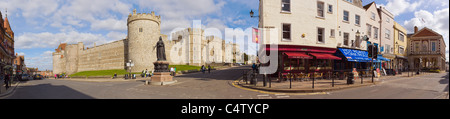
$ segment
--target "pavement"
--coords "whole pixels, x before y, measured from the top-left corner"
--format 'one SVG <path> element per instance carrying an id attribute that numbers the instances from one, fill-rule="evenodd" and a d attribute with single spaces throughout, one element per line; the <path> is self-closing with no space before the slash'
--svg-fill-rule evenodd
<path id="1" fill-rule="evenodd" d="M 318 79 L 314 79 L 314 83 L 311 78 L 306 81 L 292 81 L 288 80 L 284 81 L 276 81 L 273 78 L 271 83 L 267 80 L 266 86 L 263 85 L 263 76 L 258 74 L 257 78 L 258 82 L 256 85 L 250 84 L 250 80 L 252 71 L 248 71 L 247 78 L 248 76 L 248 81 L 246 82 L 241 78 L 233 82 L 233 86 L 243 89 L 250 89 L 254 91 L 262 91 L 266 93 L 274 92 L 281 93 L 314 93 L 323 92 L 321 93 L 327 92 L 345 89 L 362 87 L 365 86 L 377 85 L 378 84 L 383 83 L 394 80 L 411 78 L 413 77 L 430 75 L 434 73 L 423 73 L 419 75 L 412 75 L 412 73 L 408 74 L 407 72 L 403 73 L 401 75 L 391 76 L 393 75 L 379 77 L 374 79 L 373 83 L 371 77 L 367 77 L 359 78 L 355 80 L 354 84 L 347 84 L 347 80 Z"/>

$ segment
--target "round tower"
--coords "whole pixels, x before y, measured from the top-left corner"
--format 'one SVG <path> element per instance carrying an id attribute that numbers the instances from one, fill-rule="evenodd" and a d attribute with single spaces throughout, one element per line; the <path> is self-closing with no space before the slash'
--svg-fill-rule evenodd
<path id="1" fill-rule="evenodd" d="M 128 28 L 128 38 L 127 42 L 128 52 L 128 57 L 125 63 L 129 62 L 130 59 L 134 64 L 132 68 L 132 72 L 140 72 L 143 70 L 148 69 L 148 71 L 152 71 L 154 69 L 153 62 L 157 61 L 156 54 L 156 50 L 154 47 L 159 39 L 160 35 L 160 30 L 161 18 L 160 16 L 156 16 L 154 12 L 151 12 L 151 14 L 145 13 L 136 13 L 136 10 L 133 10 L 133 13 L 128 16 L 127 24 Z"/>

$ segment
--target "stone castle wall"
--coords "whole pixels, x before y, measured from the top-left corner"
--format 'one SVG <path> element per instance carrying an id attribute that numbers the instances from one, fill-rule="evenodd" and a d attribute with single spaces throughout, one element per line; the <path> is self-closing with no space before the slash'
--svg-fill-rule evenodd
<path id="1" fill-rule="evenodd" d="M 124 41 L 126 40 L 120 40 L 114 42 L 94 47 L 89 49 L 83 50 L 80 51 L 78 64 L 78 69 L 76 72 L 86 71 L 101 70 L 122 69 L 126 68 L 125 67 L 125 48 Z"/>

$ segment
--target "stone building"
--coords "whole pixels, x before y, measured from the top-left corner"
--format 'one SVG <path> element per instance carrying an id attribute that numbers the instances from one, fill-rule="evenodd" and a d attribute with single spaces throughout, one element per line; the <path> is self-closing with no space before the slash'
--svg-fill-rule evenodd
<path id="1" fill-rule="evenodd" d="M 414 34 L 409 34 L 408 37 L 408 44 L 409 48 L 408 53 L 408 57 L 410 68 L 411 69 L 438 69 L 442 71 L 444 71 L 446 66 L 445 65 L 446 60 L 445 51 L 446 47 L 443 36 L 438 33 L 426 27 L 418 31 L 418 27 L 414 27 Z"/>
<path id="2" fill-rule="evenodd" d="M 395 57 L 394 52 L 394 15 L 387 10 L 383 7 L 382 6 L 379 8 L 378 9 L 381 20 L 380 18 L 380 31 L 381 29 L 380 36 L 380 52 L 382 57 L 389 59 L 390 60 L 384 61 L 383 62 L 383 68 L 388 69 L 393 69 L 393 61 Z"/>
<path id="3" fill-rule="evenodd" d="M 407 35 L 406 37 L 407 30 L 399 24 L 398 23 L 394 21 L 394 36 L 393 45 L 394 49 L 393 54 L 394 52 L 395 57 L 394 61 L 392 63 L 393 69 L 394 69 L 398 71 L 402 71 L 406 70 L 407 65 L 408 67 L 407 54 L 406 49 L 408 49 L 407 40 Z"/>
<path id="4" fill-rule="evenodd" d="M 83 43 L 71 44 L 64 43 L 60 44 L 53 54 L 53 74 L 62 74 L 60 73 L 72 74 L 83 71 L 107 70 L 116 69 L 126 69 L 132 72 L 140 72 L 146 69 L 150 71 L 154 69 L 153 62 L 157 61 L 155 45 L 161 36 L 165 45 L 166 59 L 172 65 L 176 64 L 187 65 L 194 65 L 199 66 L 214 63 L 223 63 L 222 59 L 225 48 L 220 46 L 225 46 L 224 41 L 216 37 L 204 37 L 203 30 L 190 28 L 173 33 L 170 41 L 166 35 L 160 33 L 161 16 L 156 16 L 154 12 L 149 13 L 136 13 L 135 9 L 128 17 L 127 23 L 128 27 L 128 36 L 124 39 L 100 45 L 95 45 L 90 48 L 85 47 Z M 135 65 L 129 69 L 126 65 L 130 61 Z"/>
<path id="5" fill-rule="evenodd" d="M 177 31 L 171 34 L 172 38 L 170 46 L 172 46 L 170 56 L 172 60 L 169 61 L 173 64 L 178 64 L 193 65 L 198 66 L 210 64 L 217 65 L 227 63 L 233 63 L 233 60 L 239 62 L 243 62 L 242 54 L 243 54 L 240 50 L 239 44 L 229 42 L 228 44 L 222 39 L 216 36 L 205 36 L 204 30 L 196 28 L 188 28 L 181 30 Z"/>
<path id="6" fill-rule="evenodd" d="M 12 72 L 15 67 L 13 67 L 13 62 L 15 58 L 14 39 L 14 33 L 11 28 L 7 15 L 6 15 L 4 19 L 3 18 L 1 12 L 0 15 L 0 32 L 1 32 L 0 36 L 1 40 L 0 45 L 0 73 L 2 74 L 7 73 L 11 75 L 14 73 Z"/>

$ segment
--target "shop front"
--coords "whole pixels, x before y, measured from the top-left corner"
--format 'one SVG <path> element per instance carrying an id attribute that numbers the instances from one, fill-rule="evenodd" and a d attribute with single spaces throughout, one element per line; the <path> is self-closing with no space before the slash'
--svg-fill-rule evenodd
<path id="1" fill-rule="evenodd" d="M 348 76 L 350 72 L 355 72 L 356 69 L 356 71 L 361 76 L 368 76 L 372 74 L 371 72 L 373 68 L 375 71 L 377 67 L 380 66 L 381 60 L 377 59 L 378 60 L 372 60 L 372 59 L 368 57 L 368 53 L 369 52 L 360 50 L 343 48 L 338 48 L 338 50 L 335 55 L 339 57 L 342 57 L 344 60 L 339 61 L 335 61 L 334 66 L 334 72 L 338 74 L 341 78 L 346 77 Z"/>
<path id="2" fill-rule="evenodd" d="M 314 77 L 315 78 L 325 78 L 329 77 L 332 73 L 334 69 L 333 68 L 333 62 L 336 60 L 341 60 L 342 58 L 337 57 L 333 55 L 337 50 L 333 48 L 328 48 L 305 46 L 282 45 L 278 45 L 278 49 L 274 49 L 266 48 L 267 53 L 271 50 L 278 50 L 279 59 L 279 63 L 277 73 L 270 76 L 277 77 L 280 79 L 286 79 L 290 78 L 302 80 Z"/>

